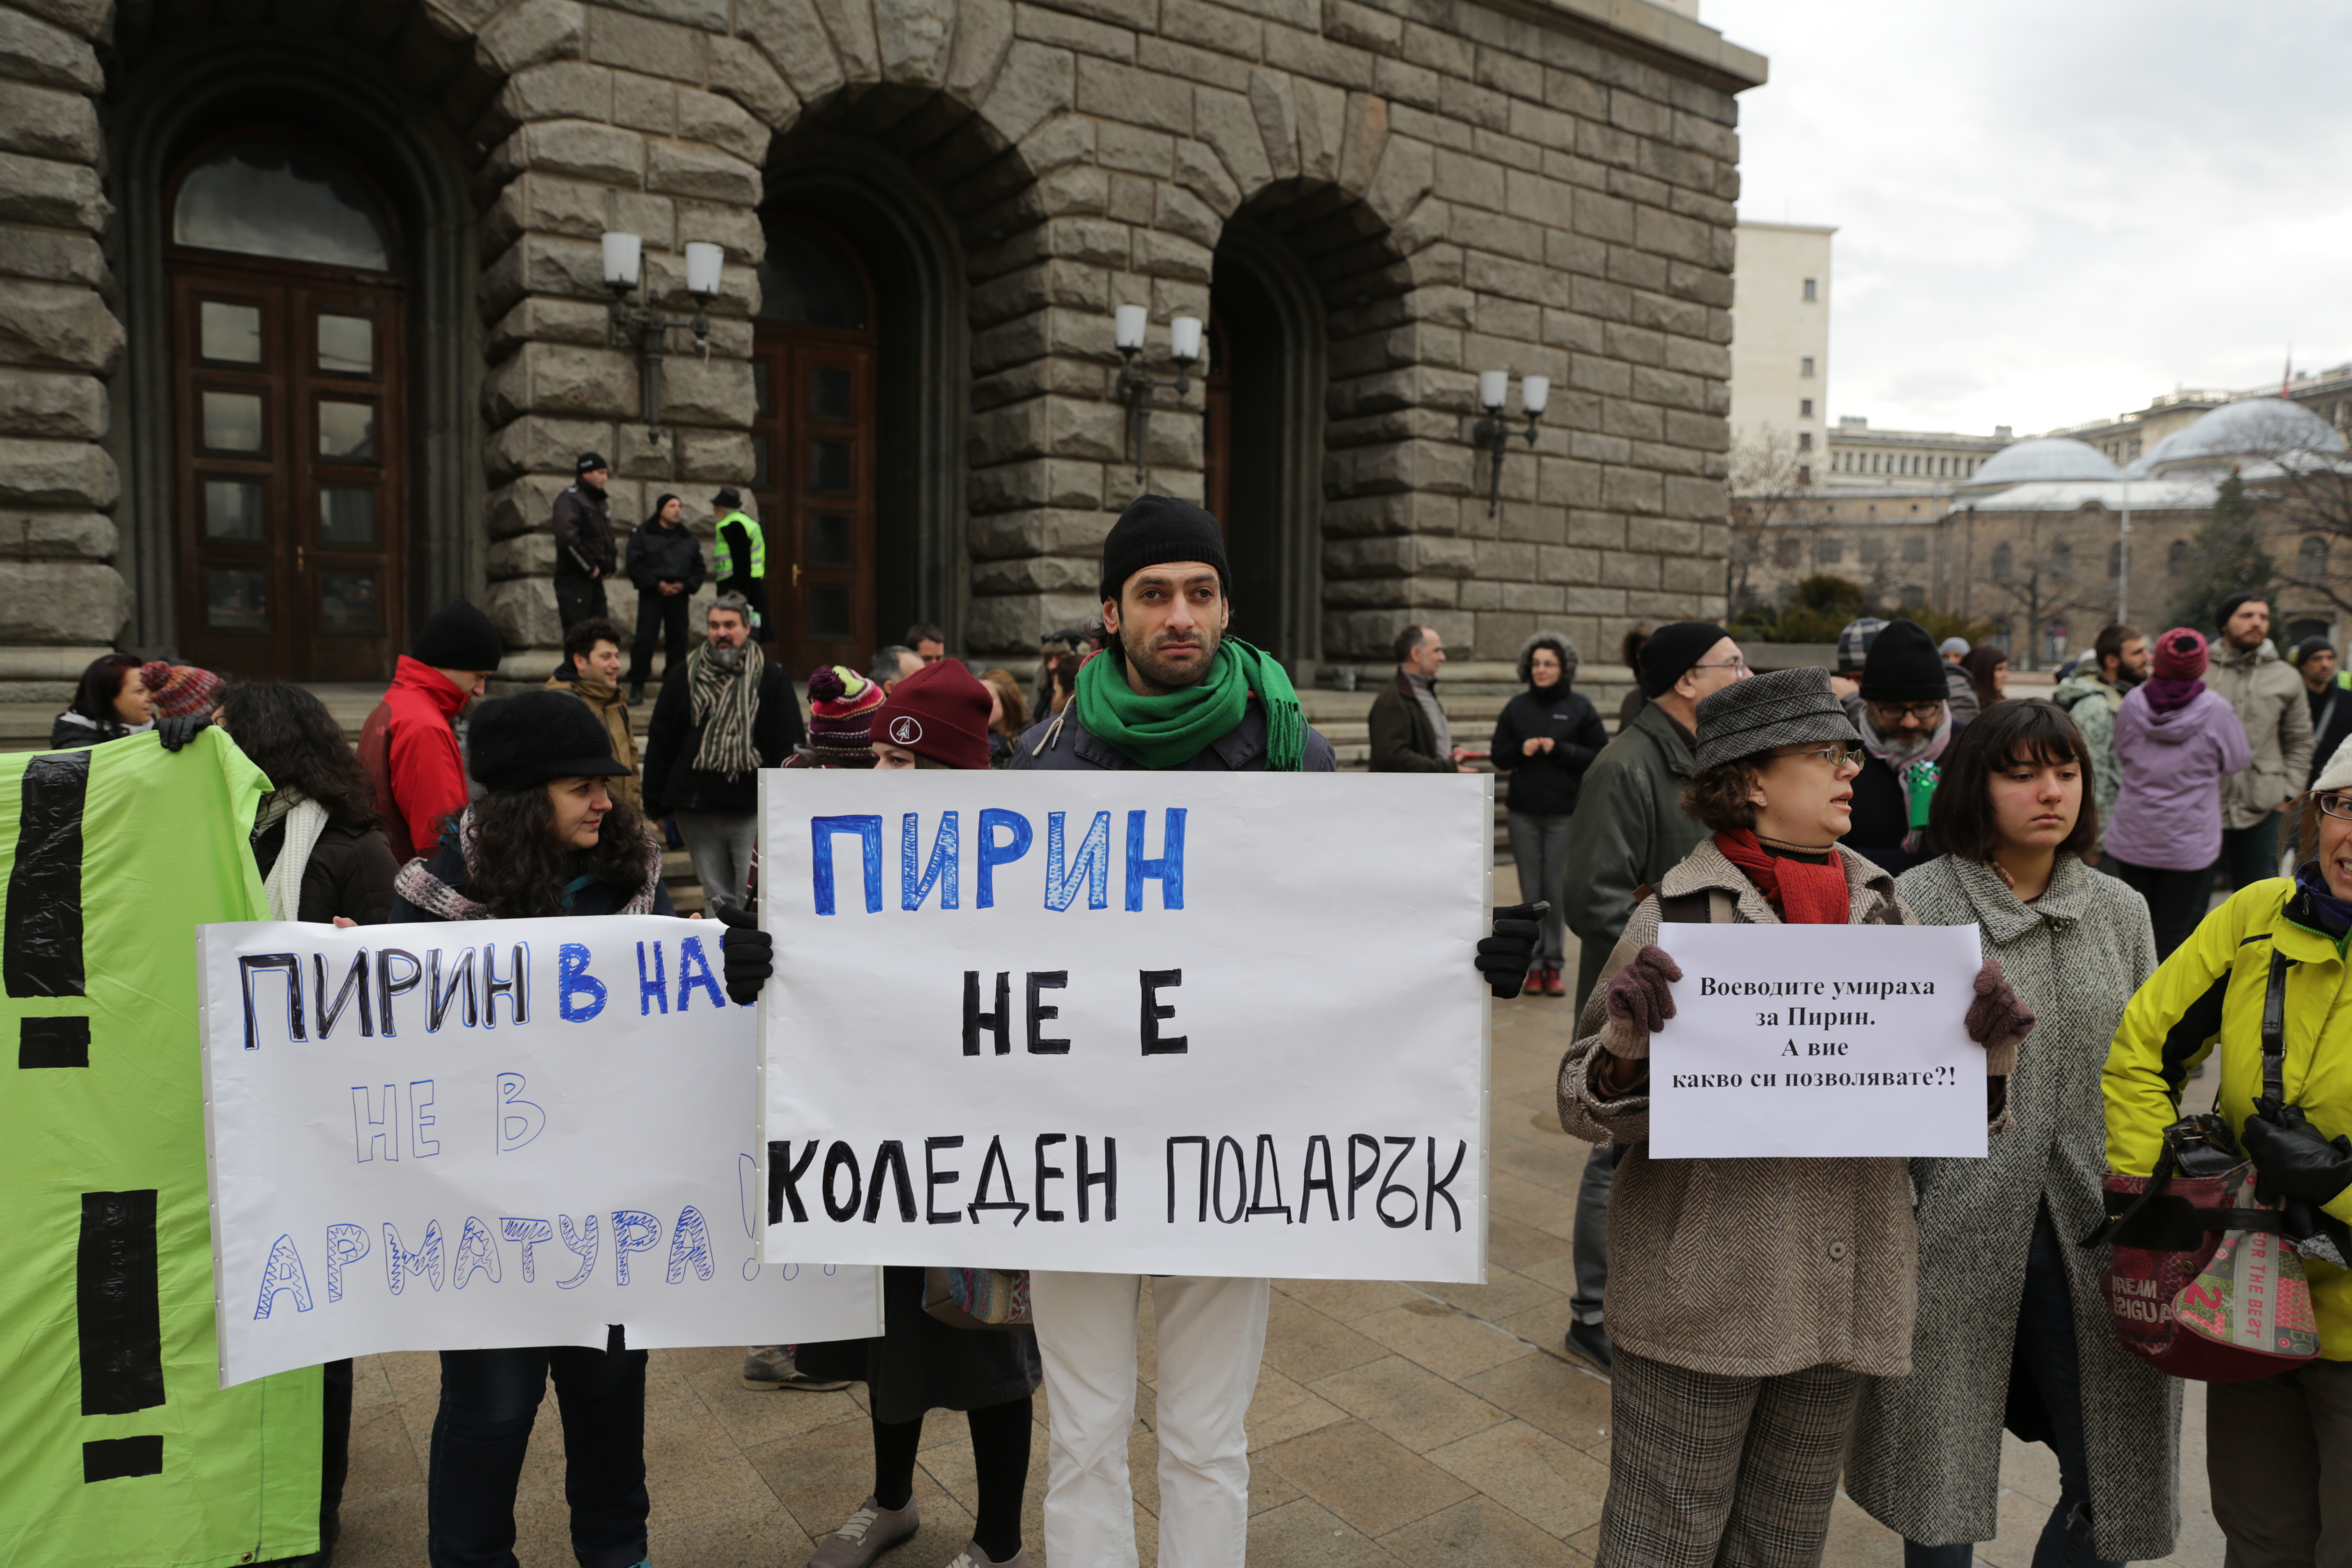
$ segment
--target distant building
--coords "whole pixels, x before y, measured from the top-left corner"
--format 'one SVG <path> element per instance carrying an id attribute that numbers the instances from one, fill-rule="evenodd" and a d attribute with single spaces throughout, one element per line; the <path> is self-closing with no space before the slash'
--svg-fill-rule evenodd
<path id="1" fill-rule="evenodd" d="M 1793 484 L 1811 487 L 1823 475 L 1829 388 L 1832 226 L 1743 221 L 1737 225 L 1738 259 L 1733 277 L 1730 412 L 1731 436 L 1735 450 L 1765 443 L 1794 456 Z"/>

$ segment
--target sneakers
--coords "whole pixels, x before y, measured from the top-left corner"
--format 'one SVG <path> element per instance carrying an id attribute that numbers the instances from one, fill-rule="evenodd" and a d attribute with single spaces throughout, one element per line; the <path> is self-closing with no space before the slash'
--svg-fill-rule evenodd
<path id="1" fill-rule="evenodd" d="M 833 1392 L 847 1388 L 848 1380 L 827 1381 L 812 1378 L 797 1370 L 792 1346 L 751 1347 L 746 1356 L 742 1373 L 745 1386 L 751 1390 L 769 1391 L 786 1388 L 810 1392 Z"/>
<path id="2" fill-rule="evenodd" d="M 1030 1560 L 1024 1546 L 1013 1558 L 1000 1561 L 988 1557 L 976 1542 L 970 1543 L 945 1568 L 1030 1568 Z"/>
<path id="3" fill-rule="evenodd" d="M 919 1527 L 918 1509 L 912 1497 L 902 1510 L 884 1510 L 870 1494 L 840 1528 L 818 1542 L 806 1568 L 864 1568 L 883 1552 L 914 1537 Z"/>
<path id="4" fill-rule="evenodd" d="M 1613 1349 L 1602 1323 L 1575 1321 L 1566 1332 L 1566 1349 L 1571 1353 L 1588 1361 L 1603 1372 L 1611 1369 L 1613 1358 Z"/>
<path id="5" fill-rule="evenodd" d="M 1547 968 L 1543 974 L 1543 994 L 1549 997 L 1564 997 L 1567 994 L 1561 972 L 1559 968 Z"/>

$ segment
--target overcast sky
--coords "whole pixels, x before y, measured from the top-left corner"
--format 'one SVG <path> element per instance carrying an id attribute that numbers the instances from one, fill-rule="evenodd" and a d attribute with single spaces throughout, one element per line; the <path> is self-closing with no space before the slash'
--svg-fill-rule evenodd
<path id="1" fill-rule="evenodd" d="M 1829 412 L 1893 427 L 1981 431 L 2008 423 L 2021 434 L 2112 416 L 2176 386 L 2246 387 L 2277 380 L 2287 354 L 2315 372 L 2352 359 L 2352 123 L 2344 87 L 2352 60 L 2352 6 L 2342 0 L 2145 0 L 2126 5 L 2084 0 L 1980 0 L 1966 7 L 1898 0 L 1701 0 L 1702 21 L 1769 58 L 1771 81 L 1741 96 L 1743 218 L 1835 225 Z"/>

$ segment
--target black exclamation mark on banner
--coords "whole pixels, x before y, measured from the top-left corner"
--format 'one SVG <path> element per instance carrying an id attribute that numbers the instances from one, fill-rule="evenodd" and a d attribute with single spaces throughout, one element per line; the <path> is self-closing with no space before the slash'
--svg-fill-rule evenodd
<path id="1" fill-rule="evenodd" d="M 86 993 L 82 889 L 83 822 L 91 753 L 88 750 L 42 755 L 29 763 L 22 778 L 18 835 L 0 933 L 0 979 L 11 998 L 81 998 Z M 165 1399 L 162 1363 L 156 1190 L 84 1193 L 77 1261 L 77 1317 L 83 1415 L 124 1415 L 161 1405 Z M 21 1018 L 17 1063 L 20 1069 L 89 1068 L 89 1019 L 72 1016 Z M 84 1443 L 85 1482 L 162 1473 L 162 1437 L 146 1435 Z"/>

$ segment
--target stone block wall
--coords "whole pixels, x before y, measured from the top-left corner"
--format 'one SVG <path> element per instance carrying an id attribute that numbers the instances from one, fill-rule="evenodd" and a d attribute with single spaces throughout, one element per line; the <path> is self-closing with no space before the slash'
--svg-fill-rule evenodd
<path id="1" fill-rule="evenodd" d="M 1458 651 L 1506 659 L 1537 626 L 1564 628 L 1595 658 L 1627 617 L 1721 614 L 1737 92 L 1762 79 L 1762 61 L 1680 16 L 1632 0 L 1561 0 L 1506 11 L 1463 0 L 288 0 L 270 5 L 125 0 L 124 27 L 215 38 L 243 26 L 364 38 L 415 72 L 419 102 L 468 148 L 477 224 L 484 599 L 513 647 L 555 642 L 548 510 L 583 447 L 611 458 L 616 528 L 674 489 L 700 517 L 708 487 L 751 476 L 751 334 L 765 174 L 814 134 L 867 139 L 897 156 L 952 221 L 968 300 L 968 380 L 962 487 L 971 651 L 1018 653 L 1045 627 L 1092 617 L 1098 540 L 1136 489 L 1112 344 L 1112 306 L 1148 303 L 1159 348 L 1173 314 L 1205 315 L 1218 243 L 1237 214 L 1280 237 L 1312 279 L 1329 327 L 1323 431 L 1323 656 L 1375 660 L 1405 619 L 1434 623 Z M 108 226 L 99 116 L 111 0 L 0 0 L 0 595 L 40 578 L 46 614 L 0 618 L 0 646 L 106 643 L 127 611 L 105 514 L 115 495 L 99 386 L 124 348 L 97 240 Z M 683 244 L 718 242 L 729 262 L 705 360 L 673 338 L 659 440 L 639 422 L 635 353 L 612 342 L 596 238 L 608 227 L 642 234 L 654 300 L 684 314 Z M 1533 446 L 1513 438 L 1489 517 L 1486 456 L 1469 445 L 1479 370 L 1549 375 L 1554 390 Z M 1181 417 L 1164 400 L 1151 424 L 1151 488 L 1198 498 L 1202 458 L 1198 382 Z"/>

